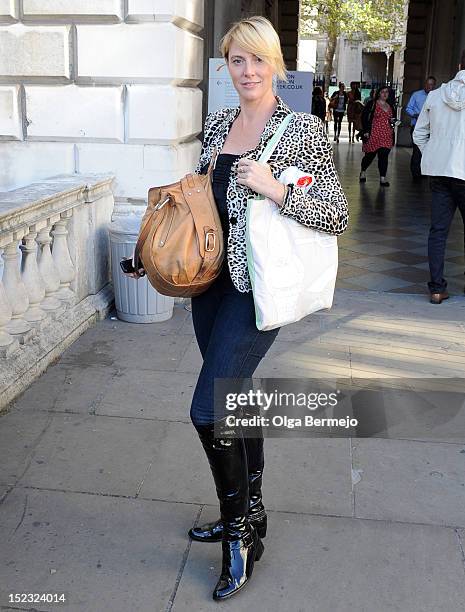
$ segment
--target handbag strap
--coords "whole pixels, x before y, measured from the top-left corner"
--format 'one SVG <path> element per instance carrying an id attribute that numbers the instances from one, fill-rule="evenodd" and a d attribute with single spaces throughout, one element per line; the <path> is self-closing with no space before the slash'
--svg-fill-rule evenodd
<path id="1" fill-rule="evenodd" d="M 266 163 L 274 151 L 279 142 L 281 137 L 295 113 L 290 113 L 284 118 L 273 135 L 268 142 L 265 148 L 257 161 L 261 163 Z"/>

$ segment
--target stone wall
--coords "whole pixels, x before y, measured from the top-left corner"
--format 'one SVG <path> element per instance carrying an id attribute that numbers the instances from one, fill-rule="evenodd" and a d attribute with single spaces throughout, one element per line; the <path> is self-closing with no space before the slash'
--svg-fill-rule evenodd
<path id="1" fill-rule="evenodd" d="M 0 191 L 21 187 L 36 180 L 63 173 L 111 172 L 116 175 L 115 197 L 119 211 L 126 210 L 125 204 L 144 204 L 148 187 L 174 181 L 194 167 L 200 150 L 200 142 L 196 137 L 202 129 L 202 92 L 197 87 L 203 77 L 203 41 L 199 34 L 203 27 L 203 0 L 0 0 Z"/>

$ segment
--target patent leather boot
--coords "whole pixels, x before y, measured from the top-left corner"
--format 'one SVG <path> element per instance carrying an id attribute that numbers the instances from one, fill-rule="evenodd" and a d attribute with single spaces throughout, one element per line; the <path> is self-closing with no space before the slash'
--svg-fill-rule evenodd
<path id="1" fill-rule="evenodd" d="M 249 499 L 248 517 L 251 524 L 256 528 L 260 540 L 266 536 L 267 526 L 267 515 L 262 500 L 262 480 L 264 464 L 264 458 L 263 447 L 264 441 L 262 436 L 255 438 L 244 438 L 246 449 L 248 465 Z"/>
<path id="2" fill-rule="evenodd" d="M 248 515 L 250 523 L 254 525 L 260 538 L 265 538 L 267 529 L 267 515 L 262 500 L 262 478 L 264 466 L 264 454 L 263 449 L 264 441 L 261 426 L 254 431 L 255 437 L 245 437 L 244 441 L 246 449 L 247 458 L 249 490 L 249 502 Z M 220 518 L 215 521 L 204 524 L 190 529 L 188 533 L 192 540 L 206 542 L 218 542 L 222 540 L 223 524 Z"/>
<path id="3" fill-rule="evenodd" d="M 213 593 L 213 599 L 226 599 L 243 589 L 251 578 L 255 560 L 261 558 L 264 548 L 255 528 L 249 523 L 247 516 L 248 506 L 248 480 L 246 446 L 240 431 L 238 437 L 215 437 L 214 424 L 195 426 L 210 464 L 220 505 L 220 511 L 223 528 L 222 539 L 222 569 L 220 577 Z"/>
<path id="4" fill-rule="evenodd" d="M 224 520 L 224 524 L 222 544 L 222 569 L 220 577 L 213 593 L 213 599 L 218 600 L 228 599 L 244 588 L 251 578 L 254 567 L 254 563 L 260 559 L 264 551 L 264 546 L 255 529 L 247 520 L 246 515 L 228 520 Z"/>

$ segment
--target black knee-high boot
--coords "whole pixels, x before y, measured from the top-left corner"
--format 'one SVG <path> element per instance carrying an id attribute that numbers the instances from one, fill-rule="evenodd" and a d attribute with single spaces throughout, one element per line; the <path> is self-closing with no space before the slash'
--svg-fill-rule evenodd
<path id="1" fill-rule="evenodd" d="M 244 440 L 246 449 L 249 490 L 249 501 L 248 514 L 249 520 L 255 527 L 260 538 L 265 538 L 267 529 L 267 517 L 264 505 L 262 499 L 262 481 L 264 465 L 264 442 L 262 428 L 258 427 L 248 431 L 257 437 L 245 437 Z M 203 524 L 203 525 L 191 528 L 188 533 L 191 538 L 197 541 L 210 542 L 217 542 L 222 540 L 223 524 L 221 518 L 215 521 Z M 247 412 L 248 416 L 252 414 Z"/>
<path id="2" fill-rule="evenodd" d="M 267 517 L 264 505 L 262 499 L 262 483 L 264 464 L 264 455 L 263 450 L 264 440 L 262 435 L 261 437 L 249 438 L 244 439 L 246 447 L 248 466 L 249 500 L 248 516 L 250 521 L 256 528 L 260 538 L 265 538 L 267 529 Z"/>
<path id="3" fill-rule="evenodd" d="M 216 437 L 214 433 L 214 424 L 195 426 L 206 453 L 212 472 L 219 500 L 222 525 L 222 568 L 221 575 L 212 595 L 214 599 L 227 599 L 243 588 L 251 578 L 255 560 L 259 560 L 263 552 L 264 548 L 256 530 L 247 518 L 248 504 L 248 479 L 246 450 L 243 437 Z"/>

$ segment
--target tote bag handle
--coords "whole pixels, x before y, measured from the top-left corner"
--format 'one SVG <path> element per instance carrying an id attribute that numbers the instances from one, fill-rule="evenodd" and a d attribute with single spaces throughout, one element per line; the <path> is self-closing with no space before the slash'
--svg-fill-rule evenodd
<path id="1" fill-rule="evenodd" d="M 266 163 L 274 151 L 279 142 L 281 137 L 295 113 L 290 113 L 284 118 L 278 127 L 276 131 L 268 142 L 259 159 L 258 160 L 259 163 Z"/>

